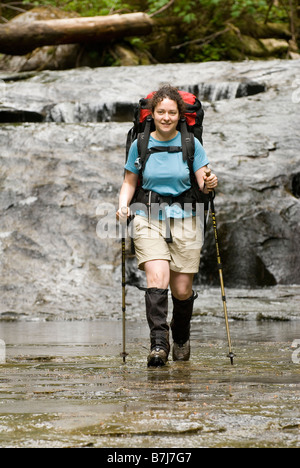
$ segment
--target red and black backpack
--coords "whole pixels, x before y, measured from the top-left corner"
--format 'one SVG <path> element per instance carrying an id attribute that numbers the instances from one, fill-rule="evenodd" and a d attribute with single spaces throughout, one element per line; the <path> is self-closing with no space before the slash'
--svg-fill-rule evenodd
<path id="1" fill-rule="evenodd" d="M 201 103 L 196 96 L 188 92 L 183 91 L 179 91 L 186 105 L 185 117 L 179 120 L 178 129 L 181 133 L 182 141 L 182 147 L 153 147 L 148 151 L 148 144 L 151 132 L 155 130 L 154 122 L 149 109 L 148 103 L 155 93 L 155 90 L 145 98 L 141 99 L 135 111 L 134 116 L 133 126 L 129 131 L 127 136 L 126 151 L 126 162 L 127 160 L 130 147 L 136 139 L 138 142 L 138 151 L 139 157 L 138 166 L 141 177 L 148 158 L 152 153 L 163 151 L 174 152 L 182 151 L 184 160 L 188 162 L 190 173 L 193 165 L 195 147 L 195 136 L 202 144 L 203 124 L 204 113 Z"/>

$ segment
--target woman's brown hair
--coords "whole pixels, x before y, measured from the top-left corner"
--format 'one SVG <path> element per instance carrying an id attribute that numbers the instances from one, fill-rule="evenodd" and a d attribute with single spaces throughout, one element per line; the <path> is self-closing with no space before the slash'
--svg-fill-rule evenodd
<path id="1" fill-rule="evenodd" d="M 176 102 L 177 104 L 179 113 L 181 118 L 183 118 L 186 110 L 186 106 L 179 92 L 178 93 L 178 89 L 170 85 L 164 85 L 157 91 L 156 91 L 149 104 L 149 107 L 152 112 L 154 112 L 156 106 L 166 98 L 167 98 Z"/>

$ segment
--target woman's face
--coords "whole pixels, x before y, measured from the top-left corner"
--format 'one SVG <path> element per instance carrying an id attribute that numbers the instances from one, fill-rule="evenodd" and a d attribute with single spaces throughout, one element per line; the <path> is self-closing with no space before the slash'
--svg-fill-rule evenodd
<path id="1" fill-rule="evenodd" d="M 152 114 L 154 121 L 156 129 L 156 134 L 159 139 L 164 140 L 168 140 L 173 138 L 178 134 L 176 129 L 180 116 L 177 103 L 169 98 L 164 98 L 161 102 L 157 104 Z"/>

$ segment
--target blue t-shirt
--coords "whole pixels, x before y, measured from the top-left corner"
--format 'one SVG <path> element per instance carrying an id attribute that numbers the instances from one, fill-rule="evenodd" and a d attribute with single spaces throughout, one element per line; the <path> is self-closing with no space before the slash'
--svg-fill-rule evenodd
<path id="1" fill-rule="evenodd" d="M 182 152 L 170 153 L 166 152 L 152 153 L 146 163 L 143 175 L 143 188 L 146 190 L 151 190 L 163 196 L 170 196 L 175 197 L 180 195 L 191 187 L 190 180 L 190 175 L 187 161 L 183 161 Z M 199 141 L 195 137 L 195 152 L 193 166 L 194 173 L 198 170 L 209 163 L 203 147 Z M 130 149 L 125 169 L 138 175 L 139 171 L 135 164 L 139 156 L 137 146 L 137 140 L 132 145 Z M 159 141 L 150 136 L 148 147 L 165 146 L 165 147 L 174 146 L 181 146 L 181 134 L 179 131 L 177 136 L 171 140 L 167 141 Z M 191 216 L 191 213 L 184 212 L 177 204 L 170 207 L 166 207 L 166 212 L 168 217 L 180 218 L 187 216 Z M 145 214 L 140 212 L 137 214 Z"/>

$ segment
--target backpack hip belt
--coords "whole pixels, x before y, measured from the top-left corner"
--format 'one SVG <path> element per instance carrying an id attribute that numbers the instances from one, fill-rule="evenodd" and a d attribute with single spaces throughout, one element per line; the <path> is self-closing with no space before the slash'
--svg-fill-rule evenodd
<path id="1" fill-rule="evenodd" d="M 199 191 L 199 196 L 197 199 L 192 188 L 189 189 L 178 196 L 167 196 L 161 195 L 154 191 L 145 190 L 141 186 L 137 191 L 133 200 L 133 203 L 139 203 L 146 206 L 148 210 L 151 209 L 151 205 L 155 204 L 162 205 L 164 204 L 170 206 L 176 204 L 183 208 L 185 204 L 191 204 L 194 209 L 196 204 L 196 203 L 201 201 L 201 194 Z"/>
<path id="2" fill-rule="evenodd" d="M 141 187 L 139 187 L 132 202 L 131 206 L 134 205 L 134 211 L 147 209 L 148 222 L 151 223 L 151 215 L 154 215 L 157 220 L 160 212 L 164 212 L 165 216 L 167 235 L 165 239 L 167 243 L 172 243 L 172 236 L 169 219 L 166 213 L 166 206 L 178 205 L 183 209 L 185 208 L 185 204 L 191 205 L 187 208 L 191 208 L 195 212 L 197 203 L 203 203 L 205 212 L 207 209 L 207 196 L 199 191 L 197 195 L 194 190 L 191 188 L 176 197 L 170 196 L 163 196 L 154 191 L 145 190 Z"/>

